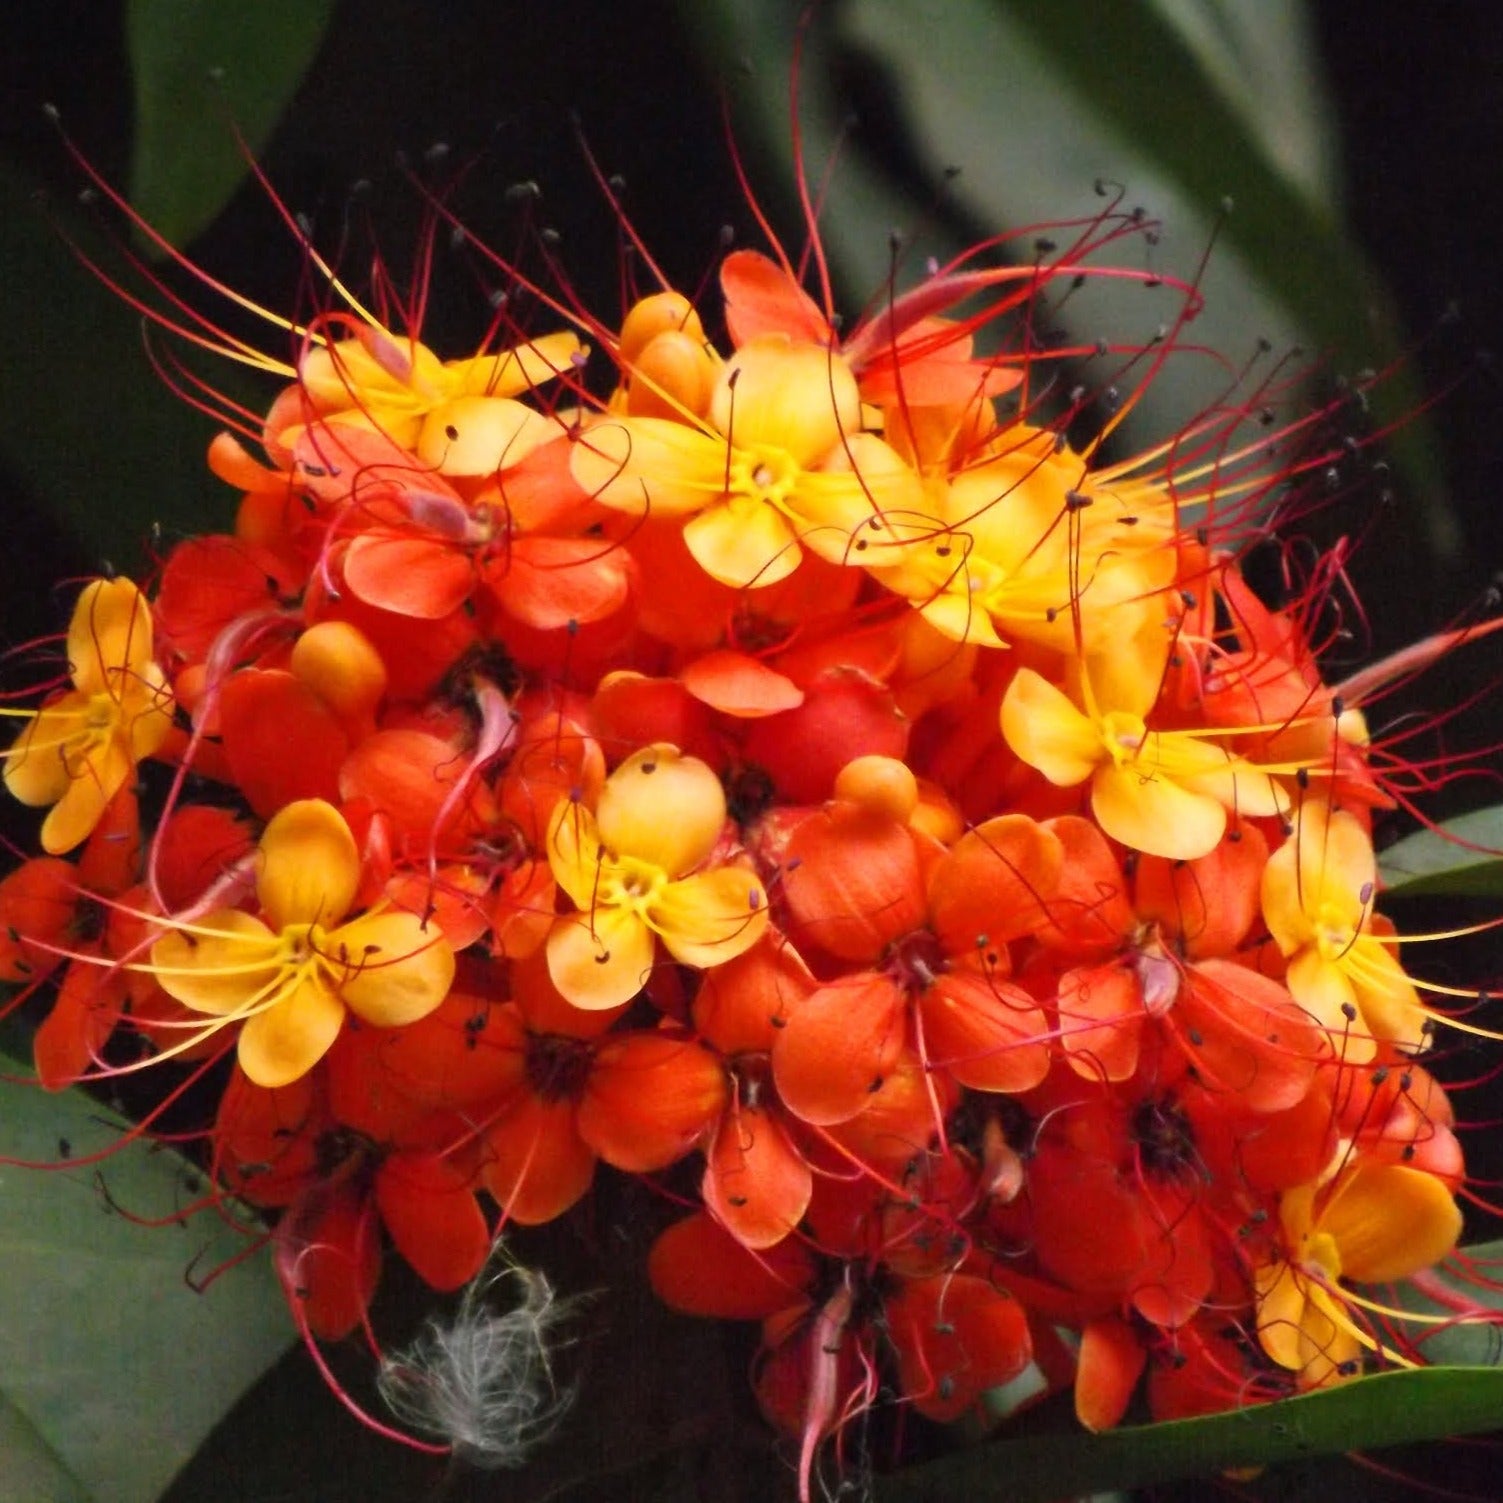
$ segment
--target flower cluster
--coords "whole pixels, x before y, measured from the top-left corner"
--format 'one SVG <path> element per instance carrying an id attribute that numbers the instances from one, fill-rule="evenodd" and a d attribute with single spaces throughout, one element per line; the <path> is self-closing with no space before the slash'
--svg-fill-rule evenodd
<path id="1" fill-rule="evenodd" d="M 953 1421 L 1001 1385 L 1072 1389 L 1086 1426 L 1115 1425 L 1144 1374 L 1153 1412 L 1180 1416 L 1333 1382 L 1370 1364 L 1414 1359 L 1361 1286 L 1398 1280 L 1445 1259 L 1458 1239 L 1463 1166 L 1445 1093 L 1418 1061 L 1442 1015 L 1422 1001 L 1380 914 L 1371 819 L 1394 795 L 1359 704 L 1384 678 L 1327 684 L 1318 631 L 1336 569 L 1274 607 L 1249 587 L 1239 560 L 1264 508 L 1327 465 L 1312 422 L 1296 420 L 1275 463 L 1254 421 L 1266 393 L 1216 403 L 1162 448 L 1110 463 L 1118 417 L 1058 385 L 1030 327 L 1047 291 L 1105 271 L 1095 253 L 1134 226 L 1107 215 L 1058 257 L 1020 272 L 966 257 L 842 329 L 780 256 L 727 254 L 715 314 L 670 288 L 634 300 L 617 328 L 589 321 L 447 362 L 352 298 L 306 327 L 265 419 L 214 439 L 209 464 L 241 496 L 231 529 L 178 542 L 144 591 L 122 577 L 85 585 L 66 635 L 68 683 L 48 694 L 3 759 L 10 793 L 46 812 L 37 854 L 0 882 L 0 976 L 56 992 L 35 1048 L 44 1085 L 192 1059 L 222 1086 L 210 1142 L 218 1182 L 274 1218 L 278 1268 L 304 1331 L 332 1340 L 362 1323 L 388 1242 L 434 1290 L 457 1290 L 481 1272 L 500 1229 L 558 1218 L 588 1194 L 600 1162 L 697 1202 L 652 1245 L 646 1275 L 677 1310 L 762 1324 L 755 1391 L 770 1420 L 799 1440 L 805 1496 L 821 1445 L 880 1398 Z M 1120 356 L 1141 386 L 1174 335 Z"/>

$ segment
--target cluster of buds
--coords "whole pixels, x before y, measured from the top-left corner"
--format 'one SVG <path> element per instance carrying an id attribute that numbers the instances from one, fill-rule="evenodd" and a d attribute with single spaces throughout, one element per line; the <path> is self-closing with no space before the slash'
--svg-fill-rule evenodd
<path id="1" fill-rule="evenodd" d="M 1104 450 L 1126 410 L 1054 390 L 1059 358 L 1031 335 L 1046 294 L 1090 277 L 1149 280 L 1098 255 L 1137 224 L 1107 214 L 1031 269 L 988 269 L 979 253 L 937 270 L 844 331 L 783 258 L 740 249 L 722 259 L 713 342 L 692 299 L 667 288 L 635 300 L 616 329 L 533 287 L 566 328 L 508 344 L 499 314 L 478 355 L 446 361 L 328 278 L 342 305 L 306 325 L 265 419 L 243 413 L 210 446 L 211 469 L 241 495 L 232 530 L 179 541 L 143 590 L 122 577 L 86 583 L 67 631 L 67 668 L 3 758 L 9 792 L 45 813 L 36 854 L 0 882 L 0 976 L 56 992 L 35 1044 L 46 1087 L 188 1061 L 219 1094 L 209 1141 L 217 1183 L 273 1218 L 276 1264 L 304 1334 L 337 1340 L 362 1324 L 389 1247 L 439 1292 L 473 1281 L 505 1229 L 558 1219 L 589 1193 L 600 1162 L 662 1188 L 665 1219 L 645 1272 L 670 1307 L 763 1326 L 754 1387 L 768 1418 L 798 1441 L 805 1496 L 821 1445 L 879 1399 L 949 1422 L 1004 1384 L 1072 1389 L 1087 1427 L 1117 1424 L 1144 1374 L 1153 1413 L 1182 1416 L 1332 1383 L 1371 1365 L 1418 1360 L 1361 1288 L 1428 1270 L 1455 1247 L 1464 1170 L 1445 1093 L 1417 1060 L 1444 1016 L 1422 1001 L 1380 914 L 1371 820 L 1395 795 L 1361 710 L 1386 675 L 1327 684 L 1318 631 L 1341 569 L 1317 565 L 1278 608 L 1248 586 L 1239 560 L 1270 505 L 1328 467 L 1314 418 L 1258 430 L 1267 391 L 1223 396 L 1162 447 L 1112 463 Z M 1165 360 L 1199 296 L 1187 285 L 1174 332 L 1116 356 L 1139 392 Z"/>

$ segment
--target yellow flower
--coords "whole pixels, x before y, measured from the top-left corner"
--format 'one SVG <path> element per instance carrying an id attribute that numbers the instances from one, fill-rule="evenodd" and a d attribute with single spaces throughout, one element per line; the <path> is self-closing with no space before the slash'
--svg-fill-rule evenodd
<path id="1" fill-rule="evenodd" d="M 349 1010 L 366 1023 L 387 1028 L 413 1022 L 435 1009 L 447 994 L 456 968 L 451 948 L 434 925 L 409 912 L 365 913 L 344 921 L 354 901 L 361 869 L 355 842 L 341 814 L 325 801 L 315 799 L 290 803 L 271 820 L 262 836 L 256 890 L 263 917 L 227 908 L 167 933 L 152 946 L 150 969 L 166 992 L 188 1007 L 217 1019 L 209 1031 L 240 1022 L 237 1057 L 246 1075 L 259 1086 L 279 1087 L 306 1074 L 332 1045 Z"/>
<path id="2" fill-rule="evenodd" d="M 864 528 L 888 511 L 911 510 L 920 495 L 919 480 L 882 440 L 861 430 L 861 405 L 855 378 L 842 357 L 830 349 L 765 335 L 743 346 L 721 370 L 709 402 L 708 419 L 696 426 L 660 417 L 609 416 L 591 426 L 575 447 L 571 463 L 574 479 L 604 504 L 641 516 L 684 517 L 684 542 L 705 572 L 734 589 L 773 585 L 797 569 L 804 545 L 834 563 L 861 563 L 856 544 Z"/>
<path id="3" fill-rule="evenodd" d="M 107 805 L 128 781 L 137 763 L 160 748 L 172 727 L 173 697 L 152 655 L 153 633 L 149 608 L 139 589 L 126 578 L 90 582 L 79 597 L 69 628 L 67 646 L 73 687 L 39 710 L 5 757 L 4 781 L 12 794 L 25 805 L 52 807 L 41 828 L 41 846 L 53 856 L 70 850 L 92 833 Z"/>
<path id="4" fill-rule="evenodd" d="M 1331 1382 L 1377 1342 L 1355 1321 L 1340 1282 L 1383 1283 L 1405 1278 L 1448 1255 L 1460 1234 L 1462 1219 L 1449 1190 L 1437 1177 L 1413 1168 L 1359 1159 L 1349 1163 L 1327 1186 L 1309 1185 L 1285 1192 L 1280 1200 L 1280 1219 L 1285 1240 L 1286 1256 L 1255 1271 L 1259 1341 L 1270 1359 L 1298 1374 L 1301 1387 L 1316 1387 Z"/>
<path id="5" fill-rule="evenodd" d="M 1302 805 L 1294 831 L 1270 858 L 1262 878 L 1262 908 L 1269 932 L 1289 962 L 1285 982 L 1293 996 L 1344 1045 L 1344 1058 L 1357 1065 L 1374 1056 L 1376 1039 L 1413 1051 L 1423 1047 L 1426 1012 L 1387 939 L 1371 931 L 1377 875 L 1374 853 L 1366 830 L 1352 814 L 1311 798 Z"/>
<path id="6" fill-rule="evenodd" d="M 1081 710 L 1068 694 L 1031 668 L 1019 669 L 1005 693 L 1001 714 L 1002 733 L 1015 754 L 1057 786 L 1070 787 L 1090 781 L 1091 809 L 1105 834 L 1143 853 L 1179 860 L 1193 860 L 1214 850 L 1225 832 L 1228 809 L 1253 818 L 1281 814 L 1288 808 L 1288 796 L 1269 774 L 1220 745 L 1212 732 L 1150 730 L 1145 722 L 1157 698 L 1163 653 L 1145 649 L 1141 640 L 1123 643 L 1108 665 L 1103 659 L 1080 671 Z"/>
<path id="7" fill-rule="evenodd" d="M 406 450 L 443 451 L 445 431 L 463 421 L 463 427 L 487 426 L 490 411 L 501 428 L 517 426 L 516 404 L 507 400 L 570 370 L 585 349 L 574 334 L 561 331 L 501 352 L 445 362 L 415 339 L 394 334 L 372 323 L 360 325 L 352 338 L 313 345 L 301 359 L 297 368 L 298 399 L 314 413 L 326 420 L 352 420 L 368 424 Z M 297 425 L 268 436 L 286 444 Z"/>
<path id="8" fill-rule="evenodd" d="M 767 899 L 758 876 L 736 865 L 694 872 L 711 854 L 727 817 L 720 780 L 705 763 L 663 743 L 640 749 L 612 773 L 602 789 L 595 814 L 571 800 L 560 801 L 550 821 L 547 849 L 555 880 L 580 911 L 557 919 L 546 942 L 550 973 L 561 994 L 577 1007 L 604 1010 L 628 1001 L 642 986 L 653 967 L 656 935 L 679 963 L 706 969 L 728 962 L 754 945 L 768 926 Z"/>
<path id="9" fill-rule="evenodd" d="M 1101 485 L 1079 455 L 1060 449 L 1054 432 L 1019 426 L 992 444 L 993 452 L 947 481 L 937 477 L 930 482 L 931 514 L 892 517 L 888 535 L 875 537 L 861 560 L 886 587 L 910 600 L 936 629 L 953 639 L 995 646 L 1021 640 L 1059 651 L 1092 653 L 1135 636 L 1165 611 L 1160 595 L 1174 580 L 1175 556 L 1161 521 L 1163 497 L 1145 484 Z"/>

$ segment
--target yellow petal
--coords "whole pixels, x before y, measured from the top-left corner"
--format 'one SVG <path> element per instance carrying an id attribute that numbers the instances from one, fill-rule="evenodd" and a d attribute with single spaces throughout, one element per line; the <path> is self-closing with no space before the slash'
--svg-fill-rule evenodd
<path id="1" fill-rule="evenodd" d="M 154 662 L 144 666 L 133 679 L 121 697 L 119 711 L 124 723 L 124 733 L 132 763 L 138 763 L 156 752 L 167 738 L 172 726 L 173 698 L 162 671 Z"/>
<path id="2" fill-rule="evenodd" d="M 52 704 L 40 710 L 26 726 L 5 756 L 4 781 L 11 794 L 25 805 L 37 807 L 55 803 L 66 791 L 71 779 L 63 754 L 64 743 L 78 734 L 85 725 L 89 702 L 88 696 L 74 691 L 63 695 Z"/>
<path id="3" fill-rule="evenodd" d="M 808 343 L 795 343 L 780 334 L 755 338 L 738 349 L 723 368 L 710 402 L 710 419 L 721 433 L 730 436 L 738 448 L 772 446 L 786 451 L 800 468 L 809 468 L 830 454 L 844 438 L 861 430 L 861 405 L 856 380 L 845 360 L 832 349 Z"/>
<path id="4" fill-rule="evenodd" d="M 639 991 L 651 972 L 656 952 L 652 932 L 630 909 L 600 908 L 592 915 L 586 912 L 557 919 L 547 938 L 547 957 L 550 975 L 559 992 L 574 1006 L 590 1010 L 605 1010 L 629 1001 Z"/>
<path id="5" fill-rule="evenodd" d="M 606 419 L 588 427 L 571 449 L 570 464 L 573 479 L 597 501 L 637 516 L 687 516 L 717 501 L 724 495 L 727 466 L 727 447 L 724 439 L 692 427 L 661 418 Z"/>
<path id="6" fill-rule="evenodd" d="M 774 585 L 792 574 L 803 558 L 793 527 L 775 505 L 754 496 L 734 495 L 702 511 L 684 526 L 684 541 L 701 568 L 714 579 L 733 588 L 756 588 Z"/>
<path id="7" fill-rule="evenodd" d="M 1001 723 L 1004 738 L 1015 754 L 1057 786 L 1068 787 L 1084 782 L 1108 755 L 1099 730 L 1058 688 L 1033 669 L 1020 668 L 1009 685 L 1002 704 Z"/>
<path id="8" fill-rule="evenodd" d="M 1255 1271 L 1255 1285 L 1257 1296 L 1257 1331 L 1260 1344 L 1271 1360 L 1289 1370 L 1298 1371 L 1305 1366 L 1304 1326 L 1307 1302 L 1304 1281 L 1286 1261 L 1263 1266 Z"/>
<path id="9" fill-rule="evenodd" d="M 127 751 L 118 739 L 112 738 L 80 755 L 67 757 L 65 764 L 69 782 L 43 823 L 40 838 L 42 849 L 53 856 L 71 850 L 92 833 L 109 803 L 130 777 L 133 766 Z"/>
<path id="10" fill-rule="evenodd" d="M 600 838 L 610 851 L 653 865 L 672 878 L 689 871 L 706 859 L 720 835 L 726 819 L 726 800 L 719 778 L 708 765 L 696 757 L 684 756 L 673 745 L 660 743 L 641 748 L 609 775 L 598 799 L 596 817 Z M 589 901 L 576 899 L 577 907 L 587 907 Z"/>
<path id="11" fill-rule="evenodd" d="M 271 1007 L 245 1021 L 238 1040 L 238 1061 L 247 1078 L 265 1088 L 278 1088 L 306 1074 L 322 1058 L 339 1034 L 345 1015 L 344 1005 L 316 978 L 309 977 Z"/>
<path id="12" fill-rule="evenodd" d="M 352 904 L 360 876 L 359 854 L 349 828 L 337 810 L 323 799 L 310 799 L 293 802 L 278 812 L 268 824 L 261 838 L 257 893 L 272 928 L 280 930 L 290 925 L 317 923 L 327 928 L 338 924 Z"/>
<path id="13" fill-rule="evenodd" d="M 282 973 L 279 938 L 257 918 L 236 910 L 217 910 L 198 923 L 192 933 L 171 930 L 155 942 L 151 950 L 152 975 L 169 995 L 195 1011 L 225 1017 L 258 1000 L 267 1000 L 269 989 Z"/>
<path id="14" fill-rule="evenodd" d="M 1317 948 L 1312 945 L 1298 953 L 1289 963 L 1284 982 L 1298 1004 L 1326 1029 L 1339 1049 L 1344 1062 L 1353 1066 L 1364 1063 L 1376 1054 L 1376 1046 L 1369 1026 L 1360 1009 L 1356 993 L 1342 966 L 1324 959 Z"/>
<path id="15" fill-rule="evenodd" d="M 337 989 L 344 1003 L 365 1021 L 379 1027 L 396 1027 L 415 1021 L 433 1011 L 446 998 L 456 969 L 452 950 L 435 924 L 405 911 L 359 917 L 328 936 L 327 945 L 341 966 L 351 966 Z"/>
<path id="16" fill-rule="evenodd" d="M 1405 1278 L 1449 1255 L 1461 1232 L 1462 1218 L 1449 1189 L 1433 1175 L 1402 1165 L 1360 1161 L 1339 1178 L 1318 1217 L 1318 1229 L 1332 1237 L 1339 1246 L 1343 1275 L 1361 1283 L 1386 1282 Z"/>
<path id="17" fill-rule="evenodd" d="M 498 353 L 444 363 L 445 380 L 458 393 L 491 397 L 513 397 L 575 368 L 577 359 L 587 352 L 576 335 L 568 331 L 558 331 Z"/>
<path id="18" fill-rule="evenodd" d="M 1270 856 L 1264 869 L 1261 887 L 1261 904 L 1264 920 L 1272 937 L 1282 953 L 1287 956 L 1313 943 L 1315 935 L 1312 919 L 1315 909 L 1307 907 L 1302 874 L 1299 868 L 1299 843 L 1297 832 L 1284 840 Z M 1302 811 L 1299 824 L 1305 823 Z"/>
<path id="19" fill-rule="evenodd" d="M 466 395 L 437 406 L 425 419 L 416 447 L 417 458 L 440 474 L 465 477 L 489 476 L 518 462 L 545 442 L 560 436 L 564 429 L 543 414 L 510 398 Z"/>
<path id="20" fill-rule="evenodd" d="M 1374 935 L 1360 935 L 1352 944 L 1344 957 L 1346 973 L 1353 986 L 1364 1022 L 1373 1035 L 1407 1050 L 1416 1051 L 1424 1047 L 1426 1015 L 1415 988 L 1390 946 Z"/>
<path id="21" fill-rule="evenodd" d="M 112 580 L 95 580 L 85 587 L 76 605 L 70 622 L 67 645 L 70 667 L 76 688 L 86 693 L 99 693 L 109 689 L 118 692 L 117 675 L 108 670 L 138 671 L 151 660 L 153 637 L 150 610 L 137 586 L 121 576 Z"/>
<path id="22" fill-rule="evenodd" d="M 1226 826 L 1226 810 L 1218 800 L 1187 789 L 1165 777 L 1148 775 L 1130 764 L 1122 767 L 1103 766 L 1097 770 L 1091 786 L 1091 807 L 1104 833 L 1134 849 L 1173 860 L 1192 860 L 1208 854 L 1219 844 Z"/>
<path id="23" fill-rule="evenodd" d="M 589 909 L 598 893 L 603 869 L 607 859 L 594 815 L 583 804 L 565 798 L 556 805 L 549 822 L 547 849 L 549 864 L 555 880 L 578 909 Z"/>
<path id="24" fill-rule="evenodd" d="M 705 969 L 723 964 L 748 950 L 764 934 L 768 924 L 767 897 L 756 874 L 738 867 L 724 867 L 668 884 L 650 906 L 649 919 L 671 954 L 681 963 Z"/>

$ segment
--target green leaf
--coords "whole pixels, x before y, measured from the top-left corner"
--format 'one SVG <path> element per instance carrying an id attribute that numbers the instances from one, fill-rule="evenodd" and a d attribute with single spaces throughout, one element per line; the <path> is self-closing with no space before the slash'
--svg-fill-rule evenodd
<path id="1" fill-rule="evenodd" d="M 1408 1282 L 1398 1285 L 1393 1304 L 1422 1318 L 1405 1324 L 1405 1336 L 1416 1343 L 1427 1361 L 1435 1365 L 1503 1367 L 1503 1288 L 1496 1287 L 1497 1269 L 1503 1262 L 1503 1240 L 1461 1248 L 1426 1277 L 1427 1286 L 1452 1291 L 1457 1298 L 1454 1304 L 1421 1292 Z"/>
<path id="2" fill-rule="evenodd" d="M 1503 1427 L 1503 1372 L 1493 1368 L 1429 1368 L 1379 1374 L 1274 1404 L 1252 1406 L 1209 1417 L 1118 1430 L 1098 1435 L 1051 1435 L 979 1446 L 877 1481 L 875 1495 L 880 1503 L 901 1503 L 938 1498 L 995 1499 L 1009 1503 L 1041 1503 L 1100 1490 L 1151 1485 L 1236 1467 L 1264 1465 L 1448 1436 L 1472 1434 Z"/>
<path id="3" fill-rule="evenodd" d="M 64 1464 L 22 1412 L 0 1394 L 0 1503 L 92 1503 L 90 1494 Z"/>
<path id="4" fill-rule="evenodd" d="M 279 0 L 253 5 L 224 3 L 220 0 L 127 0 L 126 37 L 134 84 L 135 127 L 129 197 L 146 220 L 175 245 L 185 246 L 224 206 L 248 170 L 246 151 L 256 155 L 268 139 L 318 50 L 333 9 L 333 0 Z M 232 124 L 244 139 L 244 149 L 235 140 Z"/>
<path id="5" fill-rule="evenodd" d="M 1454 896 L 1503 897 L 1503 805 L 1495 805 L 1454 819 L 1432 829 L 1419 831 L 1379 853 L 1379 871 L 1385 886 L 1383 897 Z"/>
<path id="6" fill-rule="evenodd" d="M 180 1222 L 171 1219 L 204 1193 L 198 1172 L 175 1152 L 141 1140 L 121 1143 L 126 1124 L 81 1090 L 53 1094 L 11 1077 L 0 1088 L 0 1305 L 0 1499 L 147 1503 L 156 1498 L 239 1394 L 290 1344 L 291 1324 L 267 1259 L 257 1256 L 227 1270 L 202 1293 L 189 1286 L 189 1270 L 202 1277 L 248 1248 L 248 1235 L 232 1230 L 211 1211 Z M 4 1491 L 15 1475 L 38 1479 L 14 1495 Z M 0 1057 L 7 1076 L 25 1072 L 17 1062 Z M 168 1219 L 165 1225 L 146 1226 L 131 1218 Z"/>

